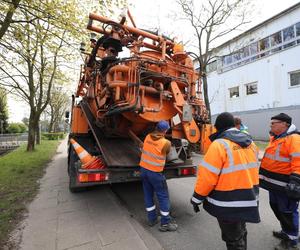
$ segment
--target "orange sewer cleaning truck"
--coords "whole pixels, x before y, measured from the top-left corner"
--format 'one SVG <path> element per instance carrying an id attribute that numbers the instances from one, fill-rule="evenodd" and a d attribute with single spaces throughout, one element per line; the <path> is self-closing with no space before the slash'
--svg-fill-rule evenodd
<path id="1" fill-rule="evenodd" d="M 75 93 L 72 97 L 71 128 L 69 139 L 68 160 L 69 188 L 71 192 L 75 192 L 87 186 L 110 183 L 135 181 L 139 179 L 139 161 L 141 153 L 140 146 L 146 135 L 154 129 L 157 122 L 161 120 L 167 120 L 171 127 L 166 136 L 172 143 L 172 148 L 167 160 L 164 172 L 167 178 L 194 176 L 197 170 L 191 159 L 190 148 L 199 148 L 203 153 L 209 145 L 208 136 L 213 129 L 208 120 L 208 116 L 204 102 L 201 95 L 201 83 L 199 77 L 199 73 L 194 70 L 192 59 L 184 50 L 183 45 L 165 36 L 149 31 L 137 28 L 128 11 L 128 15 L 131 25 L 127 24 L 125 16 L 119 23 L 97 14 L 90 14 L 87 28 L 92 31 L 91 35 L 89 52 L 86 51 L 83 43 L 81 49 L 86 58 L 81 70 L 80 79 Z"/>

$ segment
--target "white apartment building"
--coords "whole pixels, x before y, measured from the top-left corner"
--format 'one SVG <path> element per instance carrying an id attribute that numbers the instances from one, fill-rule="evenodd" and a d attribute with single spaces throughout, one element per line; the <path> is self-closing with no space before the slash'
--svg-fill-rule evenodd
<path id="1" fill-rule="evenodd" d="M 293 123 L 300 129 L 300 1 L 299 3 L 287 9 L 216 48 L 216 52 L 217 59 L 208 66 L 208 89 L 213 121 L 217 114 L 226 111 L 241 117 L 244 123 L 249 127 L 249 131 L 255 139 L 268 139 L 269 123 L 270 117 L 283 111 L 293 117 Z"/>

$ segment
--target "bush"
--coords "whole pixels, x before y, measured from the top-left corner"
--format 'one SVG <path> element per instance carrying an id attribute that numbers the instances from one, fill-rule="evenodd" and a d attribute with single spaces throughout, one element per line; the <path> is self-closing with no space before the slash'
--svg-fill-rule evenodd
<path id="1" fill-rule="evenodd" d="M 26 125 L 25 125 L 22 123 L 13 123 L 9 124 L 9 125 L 7 129 L 7 132 L 12 134 L 17 133 L 24 133 L 27 129 Z"/>
<path id="2" fill-rule="evenodd" d="M 27 129 L 26 125 L 22 123 L 18 123 L 20 129 L 20 133 L 23 133 L 27 131 Z"/>
<path id="3" fill-rule="evenodd" d="M 55 133 L 42 133 L 42 139 L 49 140 L 56 140 L 63 139 L 65 135 L 63 132 L 59 132 Z"/>

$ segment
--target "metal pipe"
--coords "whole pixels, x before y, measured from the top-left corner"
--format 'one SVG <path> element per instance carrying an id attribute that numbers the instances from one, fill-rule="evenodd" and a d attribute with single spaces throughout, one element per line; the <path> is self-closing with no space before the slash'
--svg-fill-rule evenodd
<path id="1" fill-rule="evenodd" d="M 100 27 L 97 27 L 92 25 L 88 25 L 87 28 L 89 30 L 103 34 L 108 35 L 111 33 L 108 31 L 106 31 Z"/>
<path id="2" fill-rule="evenodd" d="M 157 108 L 143 107 L 143 111 L 146 112 L 157 112 L 161 111 L 161 110 L 163 106 L 163 84 L 161 83 L 159 83 L 160 87 L 160 92 L 159 90 L 160 98 L 159 107 Z M 141 87 L 143 87 L 142 85 Z"/>
<path id="3" fill-rule="evenodd" d="M 161 37 L 158 36 L 144 31 L 134 27 L 132 27 L 125 25 L 121 25 L 124 29 L 129 31 L 129 32 L 134 34 L 143 36 L 156 41 L 162 41 L 162 39 L 165 40 L 167 45 L 171 45 L 174 46 L 174 43 L 171 41 L 167 39 L 166 40 Z M 90 13 L 89 16 L 90 19 L 99 21 L 103 23 L 110 24 L 115 23 L 116 25 L 120 26 L 120 24 L 115 22 L 114 21 L 99 15 L 92 13 Z"/>
<path id="4" fill-rule="evenodd" d="M 165 60 L 166 50 L 166 40 L 162 39 L 162 50 L 161 48 L 162 52 L 162 60 Z"/>
<path id="5" fill-rule="evenodd" d="M 128 72 L 130 68 L 130 67 L 123 65 L 116 65 L 114 66 L 109 69 L 109 73 L 112 74 L 117 71 L 124 73 L 128 73 Z"/>
<path id="6" fill-rule="evenodd" d="M 120 88 L 118 85 L 115 89 L 115 101 L 118 101 L 120 98 Z"/>
<path id="7" fill-rule="evenodd" d="M 129 130 L 128 133 L 131 138 L 132 140 L 133 138 L 133 141 L 137 144 L 139 144 L 137 145 L 141 148 L 143 147 L 143 143 L 137 135 L 131 130 Z"/>
<path id="8" fill-rule="evenodd" d="M 107 90 L 106 86 L 100 93 L 100 96 L 99 96 L 101 100 L 105 95 Z"/>
<path id="9" fill-rule="evenodd" d="M 127 13 L 127 14 L 134 28 L 135 27 L 136 29 L 136 26 L 132 16 L 128 8 Z"/>
<path id="10" fill-rule="evenodd" d="M 124 81 L 114 81 L 109 83 L 108 82 L 108 87 L 111 88 L 115 88 L 117 87 L 122 88 L 126 88 L 128 85 L 128 83 Z"/>

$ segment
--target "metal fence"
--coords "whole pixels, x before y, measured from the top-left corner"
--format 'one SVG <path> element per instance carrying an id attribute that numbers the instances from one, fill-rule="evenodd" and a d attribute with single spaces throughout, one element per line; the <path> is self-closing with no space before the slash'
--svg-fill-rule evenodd
<path id="1" fill-rule="evenodd" d="M 22 134 L 0 134 L 0 155 L 5 153 L 18 147 L 23 143 L 27 142 L 28 134 L 26 133 Z"/>
<path id="2" fill-rule="evenodd" d="M 28 137 L 28 133 L 24 133 L 20 134 L 19 133 L 17 134 L 0 134 L 0 143 L 3 142 L 22 142 L 27 141 Z"/>

